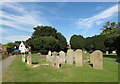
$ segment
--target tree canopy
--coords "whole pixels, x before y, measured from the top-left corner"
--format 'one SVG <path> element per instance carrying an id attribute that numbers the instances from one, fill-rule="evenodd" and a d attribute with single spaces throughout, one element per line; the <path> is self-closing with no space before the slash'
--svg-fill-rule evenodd
<path id="1" fill-rule="evenodd" d="M 61 50 L 66 51 L 67 45 L 67 40 L 66 39 L 61 33 L 57 32 L 57 30 L 56 29 L 51 27 L 52 26 L 38 26 L 33 29 L 35 30 L 34 33 L 31 35 L 33 36 L 26 41 L 27 45 L 31 46 L 32 51 L 40 52 L 41 53 L 46 54 L 49 50 L 54 51 L 60 51 Z"/>

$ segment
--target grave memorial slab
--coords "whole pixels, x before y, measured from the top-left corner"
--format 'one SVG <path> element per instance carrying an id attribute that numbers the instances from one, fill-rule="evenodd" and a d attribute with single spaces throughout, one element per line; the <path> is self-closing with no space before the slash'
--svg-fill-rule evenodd
<path id="1" fill-rule="evenodd" d="M 78 66 L 83 66 L 83 54 L 82 50 L 78 49 L 77 49 L 74 54 L 75 56 L 75 65 Z"/>

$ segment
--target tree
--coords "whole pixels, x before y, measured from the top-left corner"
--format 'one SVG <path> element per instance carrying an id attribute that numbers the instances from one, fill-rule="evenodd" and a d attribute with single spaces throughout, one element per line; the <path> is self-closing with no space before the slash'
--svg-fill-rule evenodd
<path id="1" fill-rule="evenodd" d="M 93 47 L 94 49 L 92 37 L 87 37 L 85 41 L 85 48 L 87 51 L 91 53 L 92 51 L 93 53 Z"/>
<path id="2" fill-rule="evenodd" d="M 120 45 L 119 47 L 120 43 L 120 35 L 119 35 L 114 42 L 115 46 L 115 48 L 117 51 L 117 60 L 115 60 L 120 62 Z"/>
<path id="3" fill-rule="evenodd" d="M 7 48 L 7 52 L 11 53 L 14 49 L 14 43 L 12 42 L 10 42 L 5 45 Z"/>
<path id="4" fill-rule="evenodd" d="M 109 20 L 108 23 L 107 21 L 105 25 L 102 25 L 104 26 L 100 29 L 102 30 L 101 34 L 103 35 L 107 35 L 105 34 L 109 35 L 109 37 L 113 36 L 117 37 L 115 36 L 119 36 L 120 32 L 120 23 L 119 21 L 117 25 L 116 22 L 109 23 L 111 22 Z"/>
<path id="5" fill-rule="evenodd" d="M 58 51 L 62 50 L 65 51 L 67 47 L 67 43 L 66 39 L 61 33 L 57 32 L 57 30 L 56 29 L 49 26 L 38 26 L 34 28 L 35 31 L 34 32 L 31 37 L 32 38 L 30 38 L 27 40 L 26 41 L 27 45 L 30 46 L 31 46 L 32 51 L 40 52 L 44 54 L 46 53 L 47 55 L 48 50 L 54 51 Z"/>
<path id="6" fill-rule="evenodd" d="M 85 43 L 85 38 L 83 36 L 79 35 L 74 35 L 70 38 L 70 42 L 71 48 L 76 50 L 77 49 L 84 49 Z"/>
<path id="7" fill-rule="evenodd" d="M 104 52 L 106 51 L 106 47 L 104 43 L 107 38 L 107 36 L 103 35 L 95 35 L 94 37 L 93 35 L 93 39 L 92 43 L 93 41 L 94 50 L 100 50 Z"/>

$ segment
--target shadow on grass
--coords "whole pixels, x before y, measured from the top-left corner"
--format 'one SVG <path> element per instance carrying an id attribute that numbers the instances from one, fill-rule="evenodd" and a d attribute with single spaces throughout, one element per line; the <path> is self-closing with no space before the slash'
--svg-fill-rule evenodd
<path id="1" fill-rule="evenodd" d="M 88 64 L 92 67 L 93 67 L 93 64 Z"/>
<path id="2" fill-rule="evenodd" d="M 32 62 L 32 64 L 38 64 L 40 62 Z"/>
<path id="3" fill-rule="evenodd" d="M 117 55 L 103 55 L 103 57 L 111 58 L 116 59 L 117 57 Z"/>

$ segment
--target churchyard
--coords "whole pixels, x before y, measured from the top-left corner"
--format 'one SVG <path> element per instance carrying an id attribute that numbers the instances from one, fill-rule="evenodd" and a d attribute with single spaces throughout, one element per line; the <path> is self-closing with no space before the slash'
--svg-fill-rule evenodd
<path id="1" fill-rule="evenodd" d="M 87 52 L 85 53 L 84 54 L 82 50 L 78 49 L 75 51 L 71 49 L 66 52 L 66 53 L 62 51 L 58 52 L 48 52 L 48 55 L 32 54 L 30 51 L 29 54 L 25 54 L 16 56 L 16 58 L 12 63 L 3 73 L 3 82 L 118 82 L 118 64 L 119 63 L 115 62 L 116 58 L 116 54 L 107 54 L 107 56 L 104 52 L 104 55 L 101 51 L 97 50 L 90 54 L 90 53 Z"/>

